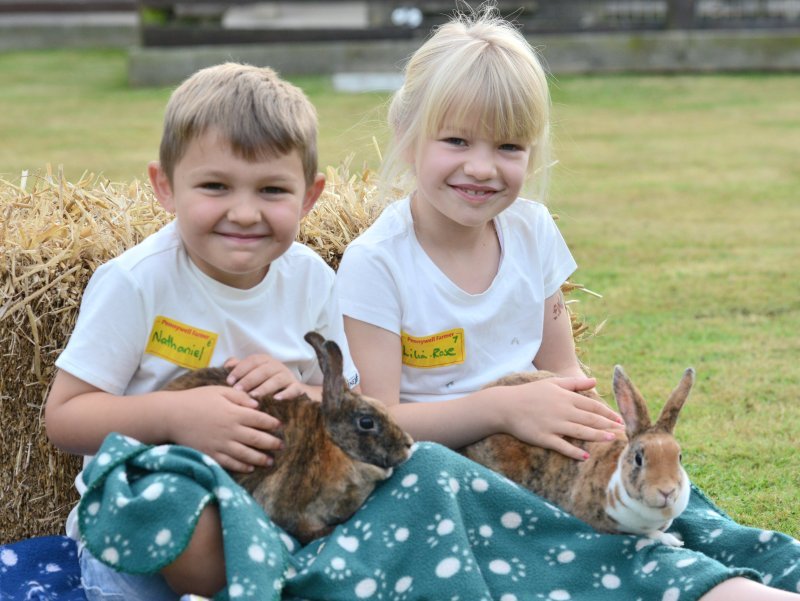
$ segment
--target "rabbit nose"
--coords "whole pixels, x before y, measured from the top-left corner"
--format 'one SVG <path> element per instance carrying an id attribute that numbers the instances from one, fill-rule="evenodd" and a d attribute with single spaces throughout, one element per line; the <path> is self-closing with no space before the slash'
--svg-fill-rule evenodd
<path id="1" fill-rule="evenodd" d="M 665 501 L 666 501 L 671 497 L 672 497 L 675 492 L 675 488 L 673 488 L 665 492 L 663 489 L 659 489 L 659 491 L 663 496 Z"/>

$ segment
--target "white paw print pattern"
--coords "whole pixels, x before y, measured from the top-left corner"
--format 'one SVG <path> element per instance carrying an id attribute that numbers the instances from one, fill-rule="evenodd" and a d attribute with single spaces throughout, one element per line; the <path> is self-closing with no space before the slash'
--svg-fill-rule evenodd
<path id="1" fill-rule="evenodd" d="M 715 553 L 710 553 L 706 552 L 705 554 L 719 562 L 728 565 L 735 565 L 736 558 L 736 554 L 731 551 L 722 551 Z"/>
<path id="2" fill-rule="evenodd" d="M 436 575 L 442 578 L 448 578 L 459 572 L 471 572 L 475 567 L 475 561 L 469 548 L 462 548 L 456 544 L 449 549 L 450 555 L 439 562 L 436 567 Z"/>
<path id="3" fill-rule="evenodd" d="M 643 564 L 640 568 L 636 568 L 634 571 L 634 575 L 640 577 L 644 579 L 650 578 L 657 574 L 660 570 L 660 566 L 659 561 L 655 560 L 651 560 Z"/>
<path id="4" fill-rule="evenodd" d="M 100 554 L 100 559 L 106 563 L 113 566 L 118 565 L 120 560 L 131 555 L 131 551 L 129 547 L 130 541 L 123 538 L 121 534 L 117 534 L 113 536 L 107 535 L 103 537 L 103 543 L 104 547 Z"/>
<path id="5" fill-rule="evenodd" d="M 538 593 L 536 598 L 545 599 L 551 601 L 569 601 L 573 599 L 571 595 L 567 590 L 563 589 L 555 589 L 545 593 Z"/>
<path id="6" fill-rule="evenodd" d="M 572 516 L 559 507 L 544 500 L 544 505 L 548 507 L 551 511 L 556 519 L 568 518 Z"/>
<path id="7" fill-rule="evenodd" d="M 384 599 L 387 588 L 386 575 L 384 570 L 376 569 L 371 576 L 363 579 L 356 583 L 353 591 L 356 599 Z"/>
<path id="8" fill-rule="evenodd" d="M 263 563 L 270 567 L 275 567 L 279 564 L 281 557 L 274 551 L 275 547 L 274 542 L 265 541 L 257 535 L 253 535 L 247 550 L 248 556 L 250 560 L 256 563 Z"/>
<path id="9" fill-rule="evenodd" d="M 488 524 L 483 524 L 476 528 L 469 528 L 467 531 L 468 542 L 473 548 L 482 546 L 485 547 L 490 545 L 495 530 Z"/>
<path id="10" fill-rule="evenodd" d="M 705 531 L 699 538 L 699 542 L 703 544 L 712 544 L 716 542 L 718 538 L 723 532 L 723 528 L 717 528 Z"/>
<path id="11" fill-rule="evenodd" d="M 412 495 L 416 495 L 420 491 L 418 474 L 414 473 L 408 473 L 400 481 L 399 486 L 395 487 L 390 493 L 391 496 L 399 500 L 408 500 Z"/>
<path id="12" fill-rule="evenodd" d="M 455 498 L 461 489 L 461 486 L 457 478 L 454 477 L 445 471 L 441 471 L 437 477 L 436 482 L 445 493 L 452 498 Z"/>
<path id="13" fill-rule="evenodd" d="M 155 533 L 151 542 L 146 549 L 149 556 L 154 559 L 164 559 L 173 555 L 173 551 L 175 548 L 175 543 L 173 539 L 173 535 L 171 530 L 167 528 L 162 528 Z"/>
<path id="14" fill-rule="evenodd" d="M 461 484 L 463 484 L 465 488 L 475 493 L 484 493 L 489 491 L 490 483 L 485 474 L 483 474 L 476 470 L 468 469 L 461 475 Z"/>
<path id="15" fill-rule="evenodd" d="M 621 580 L 617 574 L 614 566 L 601 565 L 601 571 L 593 573 L 593 586 L 596 588 L 601 588 L 609 590 L 614 590 L 619 589 L 622 584 Z"/>
<path id="16" fill-rule="evenodd" d="M 509 559 L 497 558 L 489 561 L 486 567 L 488 571 L 496 575 L 509 577 L 514 583 L 526 577 L 526 566 L 519 558 L 513 557 Z"/>
<path id="17" fill-rule="evenodd" d="M 382 570 L 376 570 L 371 578 L 365 578 L 356 584 L 354 591 L 357 599 L 387 599 L 387 601 L 406 601 L 413 598 L 414 584 L 414 579 L 410 576 L 402 576 L 392 583 L 387 582 L 386 573 Z"/>
<path id="18" fill-rule="evenodd" d="M 347 565 L 347 561 L 344 557 L 336 556 L 331 559 L 329 564 L 323 570 L 326 576 L 333 581 L 341 581 L 351 577 L 352 575 L 352 570 Z"/>
<path id="19" fill-rule="evenodd" d="M 241 489 L 222 485 L 215 488 L 214 491 L 217 501 L 222 508 L 239 508 L 251 504 L 250 496 Z"/>
<path id="20" fill-rule="evenodd" d="M 239 577 L 238 575 L 234 575 L 228 585 L 228 595 L 230 599 L 254 598 L 261 597 L 258 592 L 258 587 L 248 577 Z"/>
<path id="21" fill-rule="evenodd" d="M 443 537 L 453 533 L 456 527 L 455 522 L 449 518 L 441 516 L 440 514 L 434 514 L 434 523 L 426 526 L 426 530 L 432 533 L 431 534 L 426 541 L 431 548 L 435 548 Z"/>
<path id="22" fill-rule="evenodd" d="M 356 553 L 362 542 L 369 540 L 373 535 L 370 523 L 357 520 L 351 527 L 343 527 L 335 539 L 336 544 L 341 548 L 350 553 Z"/>
<path id="23" fill-rule="evenodd" d="M 690 576 L 682 576 L 675 578 L 670 578 L 667 582 L 668 588 L 665 593 L 663 599 L 665 601 L 677 601 L 680 597 L 681 593 L 690 591 L 694 586 L 694 578 Z"/>
<path id="24" fill-rule="evenodd" d="M 390 524 L 388 528 L 384 529 L 381 533 L 382 540 L 386 548 L 390 549 L 399 544 L 406 542 L 410 536 L 410 532 L 409 528 L 403 526 L 399 526 L 395 524 Z"/>
<path id="25" fill-rule="evenodd" d="M 535 515 L 533 510 L 529 509 L 525 509 L 521 515 L 519 511 L 513 510 L 507 511 L 500 516 L 500 525 L 506 529 L 516 531 L 518 535 L 522 537 L 534 531 L 539 518 Z"/>
<path id="26" fill-rule="evenodd" d="M 85 527 L 94 525 L 98 520 L 98 516 L 102 508 L 102 503 L 99 501 L 91 501 L 86 505 L 86 509 L 82 514 L 82 520 Z"/>
<path id="27" fill-rule="evenodd" d="M 762 553 L 771 549 L 775 542 L 775 532 L 773 531 L 761 530 L 758 535 L 757 540 L 753 548 L 758 553 Z"/>
<path id="28" fill-rule="evenodd" d="M 576 553 L 563 544 L 562 544 L 555 548 L 550 548 L 544 558 L 549 566 L 564 565 L 572 563 L 576 558 Z"/>
<path id="29" fill-rule="evenodd" d="M 620 552 L 620 556 L 625 559 L 629 560 L 633 558 L 636 550 L 634 544 L 635 538 L 631 536 L 626 536 L 622 541 L 623 547 Z"/>
<path id="30" fill-rule="evenodd" d="M 414 598 L 414 581 L 412 576 L 405 575 L 407 576 L 402 576 L 396 580 L 390 591 L 389 599 L 392 601 L 406 601 L 409 599 Z"/>

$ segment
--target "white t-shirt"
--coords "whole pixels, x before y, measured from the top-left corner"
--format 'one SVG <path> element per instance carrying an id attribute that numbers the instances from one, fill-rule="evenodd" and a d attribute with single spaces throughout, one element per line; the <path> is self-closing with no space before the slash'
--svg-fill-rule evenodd
<path id="1" fill-rule="evenodd" d="M 545 313 L 544 300 L 556 292 L 577 266 L 547 208 L 538 202 L 519 199 L 494 219 L 502 250 L 499 270 L 490 287 L 480 295 L 467 293 L 453 283 L 429 258 L 415 237 L 409 199 L 405 198 L 388 206 L 371 227 L 348 246 L 337 272 L 337 286 L 341 307 L 345 315 L 378 326 L 401 336 L 404 347 L 399 399 L 403 402 L 441 401 L 470 394 L 494 379 L 512 372 L 536 370 L 532 363 L 541 345 Z"/>
<path id="2" fill-rule="evenodd" d="M 286 364 L 300 382 L 316 385 L 322 384 L 322 375 L 313 349 L 302 337 L 312 330 L 338 343 L 344 355 L 344 375 L 352 387 L 358 383 L 358 376 L 347 346 L 339 304 L 334 291 L 335 273 L 315 252 L 296 242 L 270 265 L 267 275 L 257 286 L 246 290 L 229 287 L 209 277 L 195 266 L 185 251 L 173 221 L 137 245 L 98 268 L 85 289 L 77 322 L 66 347 L 55 363 L 58 368 L 106 392 L 117 395 L 133 395 L 157 390 L 188 369 L 221 365 L 229 357 L 243 358 L 254 353 L 266 353 Z M 85 488 L 79 475 L 75 483 L 81 495 Z M 75 535 L 71 517 L 68 521 L 68 534 Z"/>

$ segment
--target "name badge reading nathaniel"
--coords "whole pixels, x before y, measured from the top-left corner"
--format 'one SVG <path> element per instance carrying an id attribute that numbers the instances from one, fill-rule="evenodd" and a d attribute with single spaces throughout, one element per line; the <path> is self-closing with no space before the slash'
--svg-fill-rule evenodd
<path id="1" fill-rule="evenodd" d="M 200 329 L 162 316 L 157 316 L 154 321 L 145 352 L 162 358 L 178 365 L 192 370 L 207 367 L 210 363 L 218 336 L 218 334 Z"/>
<path id="2" fill-rule="evenodd" d="M 464 332 L 462 328 L 458 328 L 423 337 L 415 337 L 401 331 L 401 337 L 403 357 L 402 362 L 406 365 L 419 368 L 435 368 L 464 362 L 465 357 L 464 342 Z"/>

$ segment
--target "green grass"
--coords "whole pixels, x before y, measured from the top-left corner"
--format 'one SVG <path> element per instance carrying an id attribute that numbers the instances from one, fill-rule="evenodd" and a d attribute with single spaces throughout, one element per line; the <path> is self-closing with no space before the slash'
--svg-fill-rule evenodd
<path id="1" fill-rule="evenodd" d="M 0 129 L 4 143 L 0 145 L 0 177 L 16 180 L 22 170 L 41 171 L 49 164 L 55 169 L 62 165 L 68 179 L 76 179 L 86 170 L 103 175 L 114 182 L 146 178 L 146 164 L 157 158 L 163 111 L 172 88 L 128 88 L 126 76 L 126 56 L 122 51 L 106 51 L 52 51 L 0 53 Z M 318 110 L 321 127 L 319 146 L 321 166 L 338 164 L 353 154 L 353 165 L 380 163 L 372 136 L 385 139 L 382 123 L 384 96 L 373 94 L 345 94 L 335 92 L 327 78 L 303 78 L 296 81 L 306 92 Z"/>
<path id="2" fill-rule="evenodd" d="M 800 535 L 800 268 L 798 151 L 800 142 L 800 75 L 730 75 L 726 76 L 635 76 L 559 77 L 553 83 L 556 154 L 560 161 L 555 170 L 549 203 L 580 265 L 575 280 L 604 295 L 602 299 L 576 294 L 578 311 L 593 325 L 607 319 L 603 332 L 588 343 L 584 357 L 608 395 L 613 364 L 621 364 L 654 406 L 659 407 L 687 365 L 697 368 L 697 384 L 677 428 L 691 477 L 730 514 L 743 522 Z M 143 177 L 146 162 L 156 157 L 160 123 L 169 89 L 129 89 L 125 82 L 125 56 L 118 52 L 56 52 L 0 53 L 0 132 L 0 177 L 16 179 L 21 170 L 61 164 L 70 179 L 88 170 L 120 182 Z M 319 109 L 321 165 L 337 164 L 353 151 L 357 162 L 378 163 L 371 136 L 386 139 L 383 118 L 385 96 L 336 94 L 322 77 L 296 80 Z"/>

